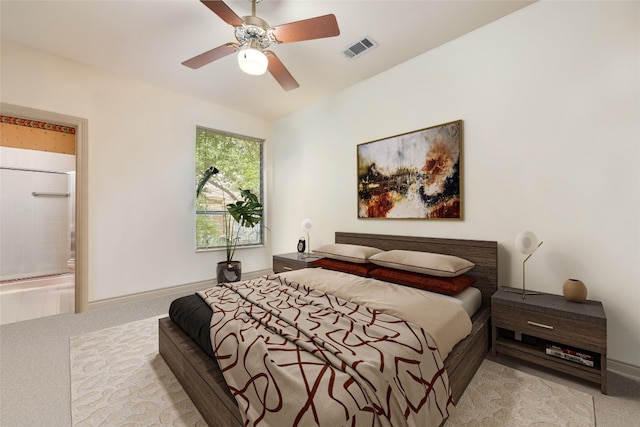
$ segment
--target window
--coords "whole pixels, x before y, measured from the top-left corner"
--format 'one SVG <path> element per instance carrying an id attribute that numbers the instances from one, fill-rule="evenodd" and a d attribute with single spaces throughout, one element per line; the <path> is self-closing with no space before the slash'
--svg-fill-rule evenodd
<path id="1" fill-rule="evenodd" d="M 207 249 L 225 247 L 225 241 L 223 221 L 225 213 L 225 205 L 237 201 L 240 196 L 240 189 L 248 189 L 263 201 L 262 171 L 263 145 L 263 140 L 233 134 L 197 126 L 196 133 L 196 159 L 195 178 L 196 186 L 204 171 L 212 165 L 219 170 L 218 174 L 211 178 L 200 194 L 196 199 L 196 249 L 202 250 Z M 263 227 L 257 226 L 249 229 L 241 229 L 238 247 L 263 244 Z"/>

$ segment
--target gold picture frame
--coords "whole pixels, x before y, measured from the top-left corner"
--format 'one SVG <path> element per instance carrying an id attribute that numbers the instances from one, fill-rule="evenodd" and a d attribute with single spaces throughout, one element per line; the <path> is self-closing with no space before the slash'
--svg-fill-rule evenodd
<path id="1" fill-rule="evenodd" d="M 462 119 L 357 145 L 357 192 L 358 218 L 419 219 L 462 219 L 462 154 L 463 124 Z"/>

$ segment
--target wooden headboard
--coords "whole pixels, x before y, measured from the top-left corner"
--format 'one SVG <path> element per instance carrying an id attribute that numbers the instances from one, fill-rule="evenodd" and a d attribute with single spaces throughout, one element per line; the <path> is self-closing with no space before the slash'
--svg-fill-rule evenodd
<path id="1" fill-rule="evenodd" d="M 484 306 L 490 306 L 491 300 L 491 295 L 497 291 L 497 278 L 498 274 L 497 257 L 497 241 L 485 241 L 453 239 L 403 236 L 341 232 L 335 232 L 335 243 L 351 244 L 375 247 L 384 250 L 398 249 L 437 253 L 456 256 L 473 262 L 476 266 L 466 274 L 475 278 L 476 282 L 473 286 L 479 289 L 482 294 Z"/>

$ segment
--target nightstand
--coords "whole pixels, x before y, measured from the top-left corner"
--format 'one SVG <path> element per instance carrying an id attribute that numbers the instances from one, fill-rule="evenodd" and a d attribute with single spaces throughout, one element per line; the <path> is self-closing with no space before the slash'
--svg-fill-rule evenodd
<path id="1" fill-rule="evenodd" d="M 602 394 L 607 394 L 607 372 L 606 368 L 607 342 L 606 315 L 601 302 L 588 300 L 581 303 L 568 302 L 563 296 L 550 294 L 528 295 L 524 300 L 521 294 L 508 292 L 501 288 L 492 296 L 491 311 L 492 333 L 492 355 L 499 353 L 515 357 L 600 384 Z"/>
<path id="2" fill-rule="evenodd" d="M 295 252 L 293 253 L 289 253 L 273 255 L 273 267 L 274 273 L 278 273 L 305 268 L 313 268 L 314 266 L 312 262 L 321 258 L 321 257 L 312 254 L 307 257 L 306 253 L 300 254 Z"/>

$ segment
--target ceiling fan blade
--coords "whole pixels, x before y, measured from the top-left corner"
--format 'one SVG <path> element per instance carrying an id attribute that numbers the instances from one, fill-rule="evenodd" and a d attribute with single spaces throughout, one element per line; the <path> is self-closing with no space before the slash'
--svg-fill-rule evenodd
<path id="1" fill-rule="evenodd" d="M 229 43 L 220 46 L 203 53 L 181 63 L 182 64 L 193 69 L 197 69 L 212 62 L 228 55 L 237 51 L 238 44 L 234 43 Z"/>
<path id="2" fill-rule="evenodd" d="M 228 24 L 234 26 L 239 26 L 243 24 L 243 20 L 228 6 L 224 2 L 220 0 L 201 0 L 201 2 Z"/>
<path id="3" fill-rule="evenodd" d="M 272 51 L 263 51 L 267 55 L 268 61 L 268 70 L 270 73 L 277 81 L 282 87 L 285 91 L 289 91 L 295 89 L 299 87 L 298 83 L 279 59 Z"/>
<path id="4" fill-rule="evenodd" d="M 287 43 L 321 38 L 339 36 L 340 32 L 335 15 L 329 14 L 326 15 L 281 25 L 274 27 L 274 35 L 277 41 L 283 43 Z"/>

